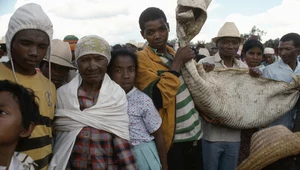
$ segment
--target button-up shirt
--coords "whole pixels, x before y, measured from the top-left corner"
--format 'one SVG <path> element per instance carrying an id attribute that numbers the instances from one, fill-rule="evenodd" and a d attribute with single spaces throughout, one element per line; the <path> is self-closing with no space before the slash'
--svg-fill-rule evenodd
<path id="1" fill-rule="evenodd" d="M 266 67 L 264 70 L 263 74 L 265 78 L 268 78 L 281 81 L 285 81 L 285 82 L 289 83 L 293 80 L 292 75 L 300 75 L 300 67 L 298 59 L 297 61 L 297 65 L 294 71 L 288 65 L 283 62 L 283 60 L 281 60 L 277 62 Z M 296 104 L 295 107 L 281 118 L 271 123 L 270 126 L 280 125 L 284 125 L 285 126 L 291 130 L 293 126 L 298 104 Z"/>
<path id="2" fill-rule="evenodd" d="M 213 142 L 221 141 L 226 142 L 239 142 L 240 140 L 240 131 L 239 129 L 235 129 L 228 127 L 220 125 L 216 125 L 208 123 L 204 120 L 202 118 L 203 131 L 204 133 L 203 138 L 206 140 Z M 224 62 L 219 55 L 219 53 L 218 53 L 214 56 L 207 57 L 199 61 L 199 63 L 208 63 L 216 65 L 214 66 L 216 67 L 220 67 L 227 68 L 224 63 Z M 234 58 L 233 63 L 233 68 L 249 68 L 246 64 L 241 61 Z"/>

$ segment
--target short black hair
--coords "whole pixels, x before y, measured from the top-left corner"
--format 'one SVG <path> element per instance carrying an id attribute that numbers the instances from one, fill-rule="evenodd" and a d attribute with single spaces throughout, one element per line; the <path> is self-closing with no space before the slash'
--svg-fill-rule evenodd
<path id="1" fill-rule="evenodd" d="M 164 13 L 161 9 L 154 7 L 150 7 L 146 9 L 141 13 L 141 14 L 139 18 L 139 25 L 141 30 L 144 31 L 145 28 L 144 27 L 145 23 L 153 20 L 162 19 L 167 23 L 167 19 Z"/>
<path id="2" fill-rule="evenodd" d="M 112 47 L 112 51 L 118 50 L 124 48 L 121 44 L 116 44 Z"/>
<path id="3" fill-rule="evenodd" d="M 35 123 L 36 124 L 40 116 L 39 107 L 35 100 L 36 98 L 35 94 L 34 93 L 31 89 L 27 89 L 21 85 L 11 82 L 7 80 L 0 80 L 0 92 L 8 92 L 12 94 L 15 100 L 19 104 L 20 108 L 20 111 L 22 115 L 22 122 L 23 128 L 27 130 L 29 127 L 31 122 Z"/>
<path id="4" fill-rule="evenodd" d="M 294 42 L 294 46 L 296 47 L 300 47 L 300 35 L 296 33 L 289 33 L 285 35 L 280 39 L 281 42 L 292 41 Z"/>
<path id="5" fill-rule="evenodd" d="M 129 56 L 133 61 L 135 65 L 135 67 L 136 71 L 138 66 L 137 55 L 131 52 L 126 49 L 120 49 L 118 50 L 112 51 L 111 54 L 111 59 L 109 65 L 108 64 L 107 71 L 109 75 L 111 75 L 112 67 L 113 64 L 118 57 L 123 56 Z"/>
<path id="6" fill-rule="evenodd" d="M 264 49 L 264 45 L 259 41 L 255 39 L 251 39 L 247 40 L 243 46 L 242 50 L 242 54 L 243 52 L 244 54 L 249 50 L 253 48 L 258 47 L 262 52 L 263 54 Z"/>

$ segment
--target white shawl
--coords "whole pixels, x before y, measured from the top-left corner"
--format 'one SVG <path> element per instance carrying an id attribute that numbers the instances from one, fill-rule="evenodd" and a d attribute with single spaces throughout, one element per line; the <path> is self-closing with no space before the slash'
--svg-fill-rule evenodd
<path id="1" fill-rule="evenodd" d="M 57 93 L 57 105 L 55 117 L 54 127 L 56 131 L 56 135 L 55 144 L 53 152 L 54 155 L 48 169 L 59 169 L 57 170 L 65 169 L 77 136 L 82 129 L 82 128 L 87 126 L 106 131 L 114 134 L 124 139 L 129 140 L 129 120 L 127 112 L 127 102 L 126 95 L 122 88 L 110 79 L 106 73 L 101 87 L 97 103 L 93 106 L 82 111 L 80 109 L 77 94 L 78 88 L 81 84 L 82 80 L 80 75 L 78 75 L 69 83 L 58 89 Z"/>

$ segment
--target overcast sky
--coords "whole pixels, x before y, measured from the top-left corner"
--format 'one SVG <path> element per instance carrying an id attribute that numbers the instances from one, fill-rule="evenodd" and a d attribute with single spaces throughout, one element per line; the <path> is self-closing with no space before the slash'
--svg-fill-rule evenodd
<path id="1" fill-rule="evenodd" d="M 54 38 L 63 39 L 65 35 L 73 34 L 80 38 L 85 35 L 96 34 L 103 37 L 112 45 L 119 43 L 125 43 L 132 39 L 139 43 L 144 41 L 140 34 L 138 19 L 142 11 L 148 7 L 157 7 L 162 9 L 166 15 L 171 28 L 169 38 L 170 39 L 176 38 L 176 23 L 175 16 L 176 0 L 50 0 L 0 0 L 0 38 L 5 35 L 9 19 L 15 10 L 22 5 L 31 2 L 40 4 L 51 20 L 54 26 Z M 199 35 L 194 38 L 193 41 L 204 40 L 208 42 L 215 36 L 222 25 L 227 21 L 231 21 L 235 22 L 241 33 L 248 33 L 254 25 L 268 33 L 263 37 L 263 42 L 269 39 L 279 38 L 285 34 L 291 32 L 295 32 L 300 33 L 299 11 L 300 7 L 300 0 L 216 0 L 212 0 L 208 10 L 208 18 Z"/>

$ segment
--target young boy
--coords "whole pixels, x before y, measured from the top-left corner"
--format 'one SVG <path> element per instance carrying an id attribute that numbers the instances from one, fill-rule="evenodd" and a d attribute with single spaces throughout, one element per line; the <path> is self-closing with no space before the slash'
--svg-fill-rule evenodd
<path id="1" fill-rule="evenodd" d="M 56 90 L 54 84 L 40 73 L 35 70 L 35 67 L 41 62 L 44 57 L 49 59 L 50 53 L 50 48 L 53 32 L 53 27 L 51 21 L 39 5 L 31 3 L 23 6 L 16 10 L 10 19 L 6 36 L 7 54 L 10 59 L 10 61 L 6 63 L 0 63 L 0 80 L 10 80 L 33 90 L 38 98 L 39 110 L 41 114 L 30 138 L 24 141 L 25 144 L 19 148 L 19 151 L 26 153 L 39 165 L 38 169 L 46 170 L 52 156 L 52 122 L 54 115 L 54 109 L 56 98 Z"/>
<path id="2" fill-rule="evenodd" d="M 29 91 L 22 86 L 8 81 L 3 79 L 0 83 L 0 170 L 10 169 L 15 170 L 33 170 L 36 165 L 30 157 L 25 154 L 15 152 L 17 146 L 22 147 L 22 141 L 30 136 L 38 119 L 40 115 L 38 106 L 35 101 L 35 97 L 32 91 Z"/>
<path id="3" fill-rule="evenodd" d="M 138 57 L 138 67 L 136 77 L 136 87 L 151 97 L 162 118 L 162 129 L 167 149 L 168 149 L 168 166 L 170 170 L 175 169 L 181 170 L 189 169 L 188 166 L 194 163 L 189 158 L 192 149 L 197 143 L 203 135 L 201 127 L 200 118 L 199 114 L 195 107 L 194 103 L 183 79 L 180 73 L 183 66 L 186 62 L 196 57 L 192 49 L 188 46 L 178 49 L 177 53 L 170 47 L 166 45 L 168 39 L 169 25 L 163 11 L 157 8 L 152 7 L 145 10 L 140 14 L 139 22 L 142 37 L 150 44 L 141 51 L 137 53 Z M 196 162 L 201 162 L 200 157 Z"/>

